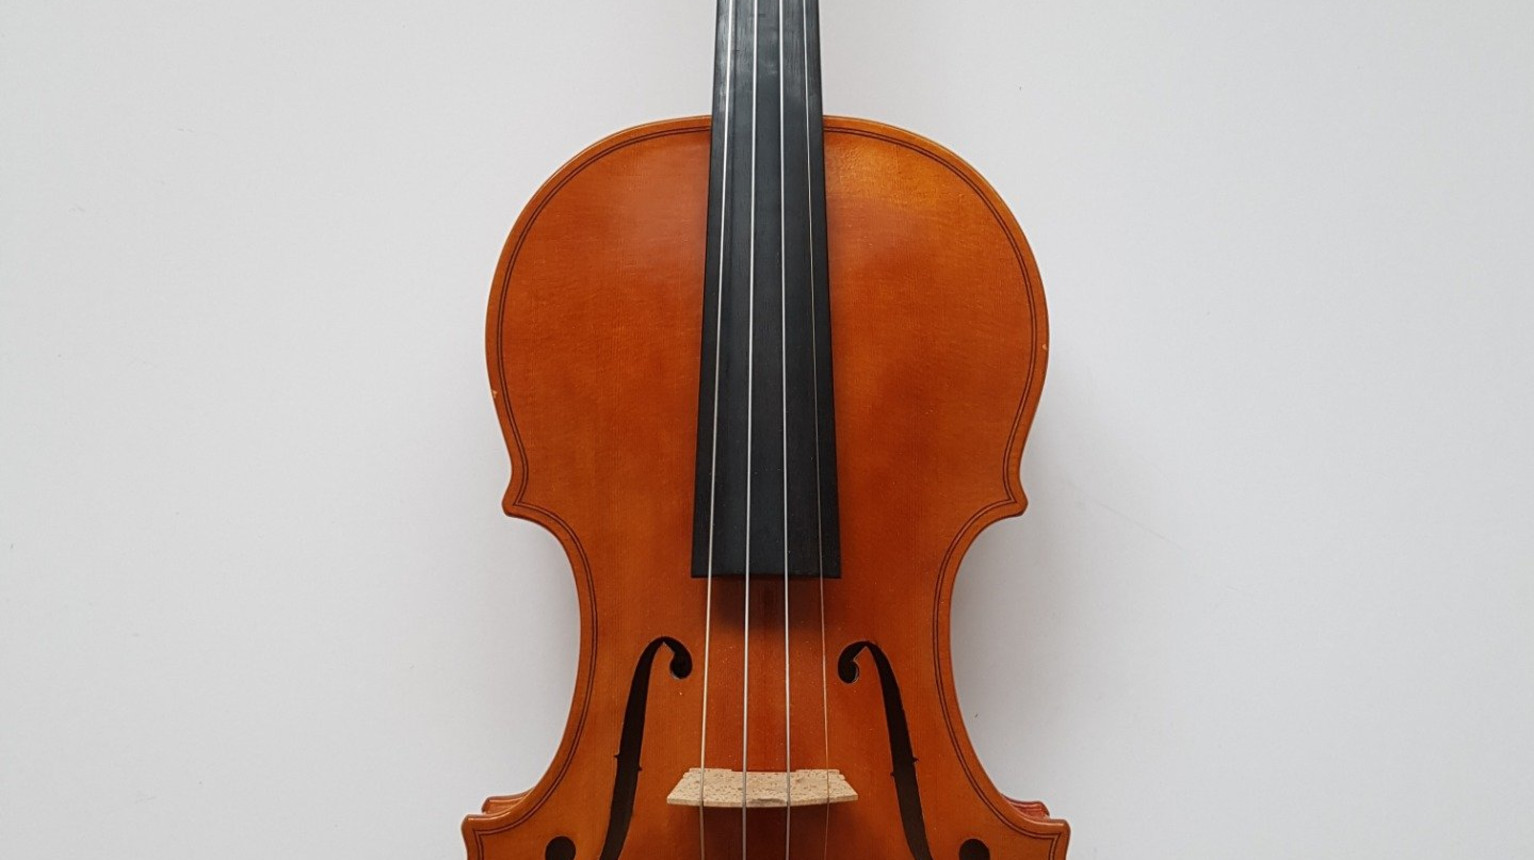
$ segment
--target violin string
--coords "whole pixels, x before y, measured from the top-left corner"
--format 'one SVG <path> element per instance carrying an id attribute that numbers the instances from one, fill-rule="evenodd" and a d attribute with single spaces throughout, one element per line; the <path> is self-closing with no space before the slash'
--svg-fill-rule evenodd
<path id="1" fill-rule="evenodd" d="M 779 138 L 779 190 L 780 212 L 779 237 L 780 261 L 780 359 L 782 410 L 783 570 L 784 743 L 785 819 L 784 845 L 785 860 L 789 858 L 791 847 L 792 786 L 791 745 L 792 708 L 791 689 L 789 569 L 789 506 L 788 415 L 787 356 L 786 335 L 788 324 L 786 312 L 787 279 L 786 194 L 786 86 L 787 74 L 784 64 L 785 21 L 783 0 L 778 1 Z"/>
<path id="2" fill-rule="evenodd" d="M 818 327 L 816 318 L 817 274 L 814 214 L 814 172 L 815 162 L 810 137 L 812 130 L 810 100 L 810 28 L 809 6 L 812 0 L 800 0 L 803 56 L 804 122 L 806 141 L 806 218 L 809 255 L 809 291 L 811 322 L 812 394 L 815 448 L 817 573 L 821 671 L 824 773 L 823 834 L 823 860 L 829 857 L 830 813 L 830 736 L 825 599 L 824 543 L 820 455 L 820 418 L 818 358 Z"/>
<path id="3" fill-rule="evenodd" d="M 750 224 L 748 295 L 748 354 L 747 440 L 745 495 L 745 513 L 742 654 L 742 783 L 741 816 L 742 860 L 747 859 L 748 843 L 747 795 L 749 783 L 749 726 L 751 559 L 750 547 L 751 529 L 751 471 L 753 436 L 754 378 L 754 312 L 756 213 L 757 120 L 759 97 L 759 0 L 752 0 L 752 100 L 751 141 Z"/>
<path id="4" fill-rule="evenodd" d="M 726 224 L 729 214 L 727 203 L 731 101 L 734 79 L 733 33 L 735 0 L 720 0 L 726 11 L 724 97 L 722 115 L 723 122 L 719 201 L 720 221 L 717 257 L 716 308 L 712 430 L 710 472 L 709 525 L 706 552 L 705 620 L 702 677 L 702 710 L 700 723 L 699 794 L 698 801 L 699 819 L 700 860 L 704 860 L 706 852 L 706 832 L 703 812 L 706 795 L 708 702 L 711 650 L 711 627 L 714 561 L 714 531 L 717 487 L 718 417 L 721 347 L 724 331 L 722 325 L 725 273 L 727 266 L 725 251 Z"/>

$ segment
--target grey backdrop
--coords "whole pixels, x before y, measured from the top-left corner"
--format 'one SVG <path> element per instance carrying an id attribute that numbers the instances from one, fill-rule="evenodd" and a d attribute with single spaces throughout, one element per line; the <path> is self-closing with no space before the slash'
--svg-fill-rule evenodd
<path id="1" fill-rule="evenodd" d="M 1023 471 L 1033 510 L 981 537 L 956 593 L 956 672 L 980 758 L 1006 792 L 1045 799 L 1074 825 L 1073 859 L 1534 857 L 1534 536 L 1530 320 L 1534 315 L 1534 8 L 1523 2 L 1078 2 L 823 0 L 827 109 L 909 126 L 967 156 L 1009 200 L 1035 247 L 1051 303 L 1053 364 Z M 555 750 L 572 686 L 576 615 L 568 570 L 552 538 L 497 511 L 508 468 L 484 379 L 481 332 L 490 273 L 510 222 L 544 177 L 593 139 L 629 124 L 708 110 L 713 4 L 704 0 L 464 3 L 7 2 L 0 16 L 0 856 L 94 858 L 459 858 L 458 820 L 486 796 L 529 787 Z"/>

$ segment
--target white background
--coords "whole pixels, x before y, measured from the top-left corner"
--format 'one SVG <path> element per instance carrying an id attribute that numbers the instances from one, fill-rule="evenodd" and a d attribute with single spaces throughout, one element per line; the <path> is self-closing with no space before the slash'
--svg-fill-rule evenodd
<path id="1" fill-rule="evenodd" d="M 1044 799 L 1074 826 L 1072 858 L 1513 858 L 1534 856 L 1534 404 L 1534 13 L 1526 2 L 1076 2 L 823 0 L 827 111 L 873 117 L 931 136 L 969 158 L 1010 202 L 1035 246 L 1051 304 L 1052 369 L 1023 471 L 1033 509 L 984 535 L 966 563 L 956 597 L 956 670 L 969 728 L 988 771 L 1009 794 Z M 499 245 L 524 200 L 569 156 L 603 134 L 642 121 L 708 111 L 714 9 L 708 0 L 458 3 L 54 2 L 5 2 L 0 34 L 0 856 L 7 858 L 460 858 L 458 821 L 487 795 L 527 788 L 555 751 L 573 679 L 576 614 L 568 569 L 552 538 L 497 511 L 508 469 L 482 369 L 482 313 Z"/>

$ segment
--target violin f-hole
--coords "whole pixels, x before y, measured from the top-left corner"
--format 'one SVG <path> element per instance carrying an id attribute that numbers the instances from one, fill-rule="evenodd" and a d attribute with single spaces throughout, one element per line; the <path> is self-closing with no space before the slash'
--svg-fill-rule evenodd
<path id="1" fill-rule="evenodd" d="M 632 816 L 639 774 L 647 707 L 647 701 L 652 667 L 658 651 L 663 645 L 671 651 L 670 674 L 679 681 L 691 675 L 693 662 L 689 652 L 676 638 L 661 636 L 651 641 L 642 653 L 636 665 L 625 709 L 617 760 L 617 767 L 606 834 L 599 860 L 619 860 Z"/>
<path id="2" fill-rule="evenodd" d="M 838 676 L 846 684 L 854 683 L 861 675 L 856 658 L 866 650 L 873 659 L 879 676 L 891 753 L 892 771 L 905 838 L 914 860 L 934 860 L 927 836 L 915 766 L 916 762 L 898 682 L 889 659 L 878 645 L 864 639 L 847 646 L 838 657 Z M 960 848 L 960 860 L 988 860 L 991 852 L 981 840 L 969 839 Z"/>

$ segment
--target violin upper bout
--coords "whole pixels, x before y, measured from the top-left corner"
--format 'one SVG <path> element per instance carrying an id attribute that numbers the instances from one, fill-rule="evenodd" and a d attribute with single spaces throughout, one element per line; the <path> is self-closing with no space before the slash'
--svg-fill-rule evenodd
<path id="1" fill-rule="evenodd" d="M 700 276 L 702 269 L 708 150 L 707 119 L 691 118 L 646 124 L 611 135 L 581 152 L 550 177 L 524 208 L 506 242 L 494 278 L 487 317 L 486 344 L 492 392 L 511 460 L 512 476 L 502 507 L 518 517 L 530 506 L 563 518 L 568 503 L 578 510 L 586 502 L 562 497 L 561 489 L 612 487 L 613 472 L 623 469 L 624 428 L 638 444 L 640 435 L 695 409 L 701 317 Z"/>
<path id="2" fill-rule="evenodd" d="M 1047 317 L 1041 280 L 1029 246 L 1009 209 L 979 173 L 950 151 L 913 133 L 863 120 L 827 118 L 826 156 L 832 327 L 839 462 L 847 539 L 917 554 L 928 571 L 952 571 L 976 534 L 995 520 L 1022 513 L 1026 501 L 1019 473 L 1023 447 L 1042 389 L 1047 361 Z"/>

